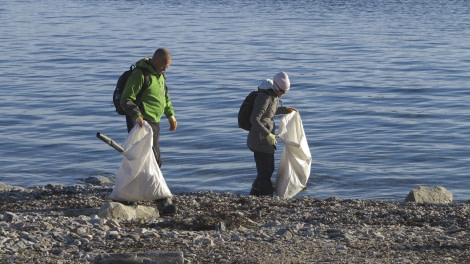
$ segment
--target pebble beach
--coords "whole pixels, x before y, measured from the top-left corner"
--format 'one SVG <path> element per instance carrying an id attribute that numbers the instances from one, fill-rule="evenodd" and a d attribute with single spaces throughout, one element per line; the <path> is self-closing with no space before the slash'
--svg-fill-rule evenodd
<path id="1" fill-rule="evenodd" d="M 334 197 L 322 200 L 312 197 L 296 197 L 289 199 L 255 197 L 236 194 L 207 192 L 174 194 L 173 202 L 177 209 L 175 213 L 154 218 L 125 220 L 100 218 L 97 213 L 102 205 L 109 202 L 110 187 L 87 185 L 68 186 L 56 185 L 48 185 L 26 188 L 5 188 L 0 193 L 0 263 L 111 263 L 109 256 L 129 260 L 115 263 L 470 263 L 470 205 L 466 202 L 446 204 L 420 204 L 404 202 L 341 199 Z M 174 254 L 181 257 L 178 261 L 137 260 L 139 256 L 156 252 Z M 134 206 L 155 206 L 155 202 L 147 201 Z"/>

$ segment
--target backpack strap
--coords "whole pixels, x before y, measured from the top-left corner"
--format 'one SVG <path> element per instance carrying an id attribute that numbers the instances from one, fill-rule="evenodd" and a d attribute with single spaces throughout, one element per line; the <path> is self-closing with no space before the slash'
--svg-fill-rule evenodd
<path id="1" fill-rule="evenodd" d="M 144 84 L 142 88 L 141 93 L 146 89 L 149 87 L 150 82 L 150 78 L 149 74 L 145 69 L 141 68 L 140 68 L 144 76 Z"/>
<path id="2" fill-rule="evenodd" d="M 139 92 L 136 96 L 137 105 L 142 109 L 141 107 L 142 107 L 141 97 L 144 91 L 149 87 L 150 81 L 149 73 L 144 68 L 140 67 L 136 67 L 134 68 L 139 68 L 142 72 L 144 76 L 144 83 L 141 90 Z"/>

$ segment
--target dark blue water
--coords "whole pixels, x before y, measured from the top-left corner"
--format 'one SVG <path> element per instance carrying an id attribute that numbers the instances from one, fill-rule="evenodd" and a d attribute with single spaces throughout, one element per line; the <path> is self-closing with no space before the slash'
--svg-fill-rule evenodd
<path id="1" fill-rule="evenodd" d="M 162 123 L 161 144 L 164 162 L 162 171 L 173 193 L 204 190 L 247 194 L 256 173 L 252 154 L 245 146 L 246 133 L 237 128 L 236 114 L 243 98 L 263 80 L 282 70 L 290 75 L 292 89 L 282 100 L 284 105 L 295 107 L 300 111 L 313 159 L 312 168 L 307 190 L 299 195 L 348 198 L 402 200 L 417 185 L 441 185 L 452 191 L 455 200 L 470 200 L 470 141 L 469 137 L 470 125 L 470 1 L 273 1 L 45 1 L 5 1 L 0 8 L 0 81 L 2 90 L 0 109 L 0 181 L 12 185 L 81 184 L 81 179 L 96 175 L 115 176 L 121 161 L 120 155 L 94 136 L 99 131 L 122 143 L 126 137 L 125 119 L 114 112 L 111 95 L 119 74 L 143 56 L 150 56 L 157 47 L 166 47 L 173 53 L 173 62 L 166 75 L 179 125 L 175 133 L 168 132 L 168 123 Z M 281 142 L 276 157 L 278 162 L 283 148 Z"/>

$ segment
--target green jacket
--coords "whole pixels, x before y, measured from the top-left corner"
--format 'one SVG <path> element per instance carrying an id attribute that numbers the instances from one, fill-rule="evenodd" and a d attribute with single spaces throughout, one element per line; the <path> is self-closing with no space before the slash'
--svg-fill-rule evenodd
<path id="1" fill-rule="evenodd" d="M 144 120 L 151 122 L 159 122 L 163 114 L 168 118 L 169 118 L 175 115 L 168 91 L 166 87 L 165 78 L 164 74 L 157 74 L 155 70 L 150 63 L 150 58 L 147 57 L 138 61 L 136 64 L 137 68 L 130 75 L 123 91 L 120 103 L 122 108 L 125 109 L 127 115 L 131 116 L 135 120 L 137 117 L 142 116 Z M 144 70 L 149 76 L 149 86 L 139 95 L 145 82 Z"/>

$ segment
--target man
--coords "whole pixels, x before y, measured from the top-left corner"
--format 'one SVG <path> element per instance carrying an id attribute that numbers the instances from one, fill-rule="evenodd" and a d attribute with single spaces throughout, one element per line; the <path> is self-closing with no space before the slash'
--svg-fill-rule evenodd
<path id="1" fill-rule="evenodd" d="M 287 114 L 297 110 L 294 108 L 278 107 L 279 98 L 285 94 L 290 88 L 290 81 L 288 75 L 284 72 L 280 72 L 273 76 L 273 81 L 269 80 L 263 81 L 258 88 L 261 92 L 257 96 L 254 102 L 253 111 L 250 118 L 252 125 L 247 138 L 247 145 L 250 150 L 254 152 L 254 157 L 258 174 L 252 186 L 250 195 L 261 196 L 273 196 L 274 192 L 271 180 L 272 175 L 274 171 L 274 154 L 277 143 L 275 133 L 274 115 L 281 114 Z"/>
<path id="2" fill-rule="evenodd" d="M 177 122 L 166 84 L 164 73 L 171 63 L 172 59 L 170 52 L 164 48 L 159 48 L 154 53 L 151 59 L 147 57 L 140 60 L 136 63 L 136 68 L 129 77 L 123 91 L 120 103 L 126 114 L 126 120 L 128 132 L 137 124 L 142 128 L 144 120 L 148 122 L 152 129 L 153 135 L 153 152 L 158 165 L 161 168 L 162 162 L 159 144 L 160 128 L 160 120 L 164 114 L 167 118 L 170 126 L 169 130 L 173 132 L 177 127 Z M 163 214 L 173 213 L 177 211 L 170 197 L 156 200 L 158 210 Z"/>
<path id="3" fill-rule="evenodd" d="M 153 136 L 153 151 L 159 167 L 163 166 L 159 147 L 160 125 L 160 120 L 164 113 L 169 122 L 170 126 L 169 130 L 173 132 L 177 127 L 177 122 L 166 84 L 164 73 L 171 63 L 172 59 L 170 52 L 164 48 L 158 48 L 155 52 L 152 58 L 143 58 L 136 63 L 136 68 L 129 77 L 122 94 L 121 101 L 121 106 L 126 112 L 126 121 L 129 132 L 137 123 L 141 128 L 145 119 L 152 126 Z"/>

